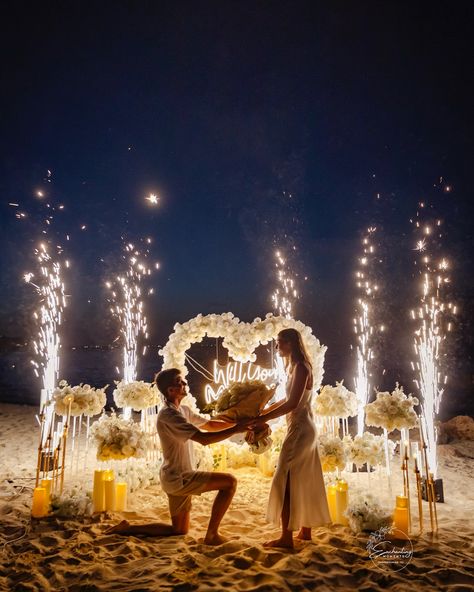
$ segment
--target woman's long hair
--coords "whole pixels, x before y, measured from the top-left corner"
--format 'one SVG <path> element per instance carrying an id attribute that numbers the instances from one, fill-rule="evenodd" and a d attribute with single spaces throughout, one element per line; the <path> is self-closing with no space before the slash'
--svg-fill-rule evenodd
<path id="1" fill-rule="evenodd" d="M 287 364 L 287 370 L 288 370 L 299 362 L 304 362 L 308 364 L 311 369 L 312 365 L 310 357 L 303 342 L 301 335 L 298 331 L 292 328 L 288 328 L 279 332 L 278 336 L 281 340 L 290 343 L 291 351 L 289 362 Z"/>

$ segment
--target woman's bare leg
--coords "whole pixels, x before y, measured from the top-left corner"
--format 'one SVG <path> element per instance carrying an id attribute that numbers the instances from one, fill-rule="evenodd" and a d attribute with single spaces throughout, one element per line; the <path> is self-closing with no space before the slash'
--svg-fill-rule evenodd
<path id="1" fill-rule="evenodd" d="M 292 531 L 288 530 L 289 519 L 290 515 L 290 473 L 288 473 L 283 506 L 281 515 L 282 533 L 280 538 L 263 543 L 265 547 L 280 547 L 292 549 L 294 548 Z"/>
<path id="2" fill-rule="evenodd" d="M 300 540 L 312 540 L 311 529 L 310 527 L 302 527 L 296 537 L 294 537 Z"/>

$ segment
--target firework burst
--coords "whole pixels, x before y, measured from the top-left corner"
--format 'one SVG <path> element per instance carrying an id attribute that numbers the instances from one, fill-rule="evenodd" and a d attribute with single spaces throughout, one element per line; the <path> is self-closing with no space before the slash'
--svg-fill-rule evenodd
<path id="1" fill-rule="evenodd" d="M 358 400 L 357 435 L 363 434 L 365 416 L 364 407 L 368 403 L 371 389 L 370 378 L 370 366 L 374 357 L 373 344 L 374 331 L 373 322 L 373 313 L 375 301 L 378 295 L 379 287 L 374 277 L 376 264 L 379 260 L 376 253 L 376 249 L 373 243 L 373 236 L 376 231 L 376 227 L 369 227 L 362 238 L 362 252 L 358 260 L 358 267 L 356 271 L 356 287 L 360 296 L 357 300 L 357 309 L 356 316 L 353 320 L 357 342 L 356 346 L 357 364 L 356 375 L 354 379 L 355 391 Z"/>
<path id="2" fill-rule="evenodd" d="M 456 312 L 456 306 L 446 300 L 446 289 L 450 282 L 449 273 L 449 263 L 447 259 L 439 255 L 442 220 L 424 222 L 424 204 L 420 203 L 416 218 L 413 222 L 417 245 L 424 240 L 425 247 L 418 258 L 415 262 L 421 280 L 419 306 L 411 311 L 411 316 L 418 326 L 414 335 L 414 349 L 416 357 L 411 366 L 416 374 L 415 383 L 421 396 L 422 418 L 427 447 L 428 464 L 436 478 L 437 472 L 437 430 L 435 422 L 448 378 L 442 370 L 443 345 L 452 326 L 452 319 Z"/>
<path id="3" fill-rule="evenodd" d="M 288 318 L 293 318 L 294 310 L 294 302 L 299 296 L 296 286 L 296 279 L 292 276 L 288 267 L 287 262 L 280 250 L 275 251 L 275 264 L 276 270 L 277 286 L 271 297 L 275 311 L 281 316 Z"/>

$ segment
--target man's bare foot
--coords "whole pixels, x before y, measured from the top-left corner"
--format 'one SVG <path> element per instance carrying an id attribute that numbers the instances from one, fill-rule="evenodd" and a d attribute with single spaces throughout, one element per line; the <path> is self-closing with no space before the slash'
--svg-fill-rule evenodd
<path id="1" fill-rule="evenodd" d="M 299 540 L 310 541 L 312 540 L 311 533 L 311 529 L 303 527 L 295 537 L 295 538 Z"/>
<path id="2" fill-rule="evenodd" d="M 222 545 L 223 544 L 229 541 L 225 538 L 216 533 L 216 534 L 211 535 L 209 534 L 208 533 L 204 539 L 203 543 L 207 545 L 214 546 Z"/>
<path id="3" fill-rule="evenodd" d="M 121 522 L 107 529 L 104 533 L 105 534 L 121 534 L 128 530 L 130 526 L 130 523 L 126 520 L 122 520 Z"/>
<path id="4" fill-rule="evenodd" d="M 292 540 L 280 538 L 278 539 L 272 540 L 264 543 L 263 546 L 267 548 L 283 548 L 294 549 L 294 547 L 293 540 Z"/>

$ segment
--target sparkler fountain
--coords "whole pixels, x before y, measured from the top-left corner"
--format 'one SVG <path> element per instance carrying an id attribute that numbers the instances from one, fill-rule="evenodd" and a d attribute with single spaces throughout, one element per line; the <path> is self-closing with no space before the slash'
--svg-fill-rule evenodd
<path id="1" fill-rule="evenodd" d="M 357 435 L 363 435 L 365 414 L 364 409 L 369 400 L 371 386 L 370 381 L 370 365 L 374 357 L 373 346 L 373 338 L 374 334 L 373 319 L 374 302 L 377 296 L 379 287 L 374 279 L 374 268 L 378 260 L 372 240 L 372 236 L 376 231 L 376 227 L 369 227 L 362 239 L 362 255 L 358 259 L 359 267 L 356 273 L 356 286 L 360 294 L 357 303 L 357 315 L 354 319 L 354 328 L 357 340 L 356 350 L 357 356 L 357 372 L 354 380 L 355 384 L 355 392 L 358 400 Z"/>
<path id="2" fill-rule="evenodd" d="M 123 342 L 122 359 L 122 380 L 127 383 L 135 381 L 137 377 L 139 338 L 141 334 L 146 339 L 148 338 L 146 317 L 144 311 L 142 284 L 144 278 L 150 276 L 152 272 L 152 268 L 148 266 L 146 261 L 149 254 L 148 247 L 142 252 L 131 243 L 125 243 L 124 248 L 123 258 L 126 263 L 126 269 L 124 273 L 117 275 L 114 282 L 106 282 L 107 287 L 111 289 L 112 301 L 111 313 L 120 321 L 120 330 Z M 128 419 L 131 415 L 131 408 L 124 408 L 124 417 Z M 148 294 L 153 294 L 153 289 L 148 289 Z M 151 244 L 151 239 L 146 239 L 147 244 Z M 145 354 L 146 345 L 141 353 Z M 154 268 L 158 269 L 159 265 L 156 263 Z"/>
<path id="3" fill-rule="evenodd" d="M 437 429 L 435 423 L 448 376 L 442 372 L 442 347 L 448 333 L 452 327 L 452 318 L 456 313 L 456 306 L 451 302 L 446 302 L 445 295 L 446 288 L 450 281 L 448 274 L 449 264 L 447 260 L 439 255 L 442 222 L 439 219 L 431 222 L 426 222 L 422 220 L 426 205 L 422 202 L 413 223 L 416 236 L 416 245 L 415 250 L 419 255 L 417 265 L 422 280 L 419 306 L 411 312 L 412 317 L 418 324 L 414 338 L 414 350 L 417 358 L 411 365 L 417 376 L 415 382 L 421 396 L 422 415 L 420 419 L 422 426 L 426 446 L 428 466 L 436 479 L 437 473 Z"/>

